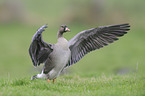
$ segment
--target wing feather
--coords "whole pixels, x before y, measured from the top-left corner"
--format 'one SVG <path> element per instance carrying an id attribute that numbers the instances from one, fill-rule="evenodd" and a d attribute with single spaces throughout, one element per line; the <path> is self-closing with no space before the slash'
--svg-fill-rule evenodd
<path id="1" fill-rule="evenodd" d="M 76 63 L 77 62 L 82 58 L 88 53 L 94 50 L 99 49 L 103 47 L 109 45 L 107 44 L 112 43 L 117 40 L 118 40 L 118 37 L 120 37 L 127 33 L 130 29 L 129 30 L 130 25 L 128 24 L 120 24 L 118 25 L 113 25 L 100 27 L 89 29 L 90 30 L 85 30 L 81 32 L 76 35 L 71 39 L 69 41 L 69 47 L 71 51 L 71 55 L 70 59 L 66 65 L 65 67 L 67 67 L 71 65 Z"/>
<path id="2" fill-rule="evenodd" d="M 45 26 L 40 27 L 34 35 L 32 39 L 31 46 L 30 44 L 29 50 L 29 54 L 30 56 L 34 66 L 37 66 L 41 64 L 39 63 L 44 63 L 48 57 L 49 55 L 53 50 L 51 46 L 53 45 L 48 43 L 47 43 L 43 41 L 42 37 L 42 33 L 44 30 L 44 28 L 47 28 L 47 25 L 43 25 Z"/>

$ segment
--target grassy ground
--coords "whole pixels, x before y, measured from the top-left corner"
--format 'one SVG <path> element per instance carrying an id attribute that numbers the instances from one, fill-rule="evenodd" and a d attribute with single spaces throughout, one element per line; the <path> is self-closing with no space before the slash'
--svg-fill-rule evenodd
<path id="1" fill-rule="evenodd" d="M 25 77 L 22 78 L 10 80 L 11 79 L 1 79 L 0 82 L 1 82 L 0 87 L 1 85 L 0 91 L 1 89 L 0 95 L 5 96 L 28 96 L 26 95 L 35 96 L 42 96 L 40 95 L 47 96 L 90 96 L 117 96 L 144 96 L 145 94 L 144 92 L 145 88 L 145 81 L 144 83 L 145 77 L 136 76 L 138 75 L 136 74 L 129 74 L 121 76 L 114 75 L 110 76 L 105 76 L 103 73 L 103 75 L 96 77 L 81 77 L 78 75 L 68 75 L 62 76 L 57 79 L 55 84 L 51 83 L 53 82 L 48 83 L 44 80 L 38 80 L 30 81 L 28 77 L 24 78 Z"/>

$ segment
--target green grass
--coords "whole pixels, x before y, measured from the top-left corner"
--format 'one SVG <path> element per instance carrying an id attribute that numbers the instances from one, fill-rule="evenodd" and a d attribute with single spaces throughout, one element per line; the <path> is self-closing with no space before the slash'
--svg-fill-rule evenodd
<path id="1" fill-rule="evenodd" d="M 122 75 L 117 75 L 107 76 L 104 74 L 100 75 L 102 76 L 92 77 L 79 77 L 81 76 L 74 74 L 76 75 L 68 75 L 60 76 L 56 81 L 54 85 L 52 82 L 48 83 L 47 82 L 46 80 L 38 80 L 30 81 L 30 78 L 26 77 L 27 78 L 11 79 L 1 79 L 0 82 L 1 82 L 0 86 L 0 95 L 5 96 L 28 96 L 26 95 L 33 96 L 42 96 L 40 95 L 47 96 L 107 96 L 132 96 L 144 96 L 145 94 L 144 89 L 145 91 L 145 84 L 144 79 L 145 81 L 145 76 L 141 77 L 136 74 L 129 74 L 121 76 Z"/>

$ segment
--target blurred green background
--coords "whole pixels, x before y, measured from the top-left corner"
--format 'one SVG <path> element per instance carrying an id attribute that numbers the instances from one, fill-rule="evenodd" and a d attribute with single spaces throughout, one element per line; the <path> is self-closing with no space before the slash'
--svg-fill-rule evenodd
<path id="1" fill-rule="evenodd" d="M 48 27 L 44 33 L 43 32 L 43 37 L 46 42 L 52 43 L 56 43 L 56 36 L 58 28 L 61 24 L 65 24 L 71 29 L 71 33 L 67 33 L 64 35 L 67 40 L 71 39 L 76 34 L 81 31 L 95 27 L 115 24 L 130 23 L 131 27 L 131 31 L 126 35 L 119 40 L 112 44 L 99 50 L 94 51 L 87 55 L 81 60 L 76 64 L 67 69 L 67 73 L 74 74 L 78 74 L 81 76 L 98 76 L 101 74 L 111 75 L 112 74 L 125 74 L 131 72 L 137 72 L 143 75 L 145 72 L 145 11 L 145 0 L 0 0 L 0 78 L 12 78 L 14 77 L 18 78 L 24 76 L 32 76 L 32 75 L 40 72 L 40 68 L 34 68 L 28 53 L 28 49 L 33 35 L 39 27 L 47 23 Z"/>

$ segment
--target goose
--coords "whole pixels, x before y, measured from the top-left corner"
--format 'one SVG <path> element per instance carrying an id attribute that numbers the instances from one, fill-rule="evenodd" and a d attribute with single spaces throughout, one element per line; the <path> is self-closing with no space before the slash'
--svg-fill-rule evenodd
<path id="1" fill-rule="evenodd" d="M 130 26 L 127 22 L 126 24 L 118 24 L 114 25 L 102 26 L 86 30 L 82 31 L 77 34 L 71 39 L 68 42 L 63 36 L 63 34 L 70 31 L 70 29 L 65 25 L 61 25 L 57 33 L 57 42 L 56 44 L 46 43 L 42 38 L 42 32 L 47 28 L 47 24 L 45 25 L 44 25 L 38 29 L 32 38 L 32 41 L 29 48 L 29 54 L 33 63 L 34 66 L 36 67 L 40 65 L 40 64 L 44 64 L 43 68 L 41 73 L 33 76 L 32 75 L 31 80 L 38 79 L 47 79 L 47 80 L 49 83 L 52 79 L 54 84 L 55 80 L 63 70 L 76 63 L 81 59 L 87 54 L 90 52 L 108 45 L 108 44 L 112 43 L 117 40 L 119 39 L 117 38 L 123 36 L 130 30 Z"/>

